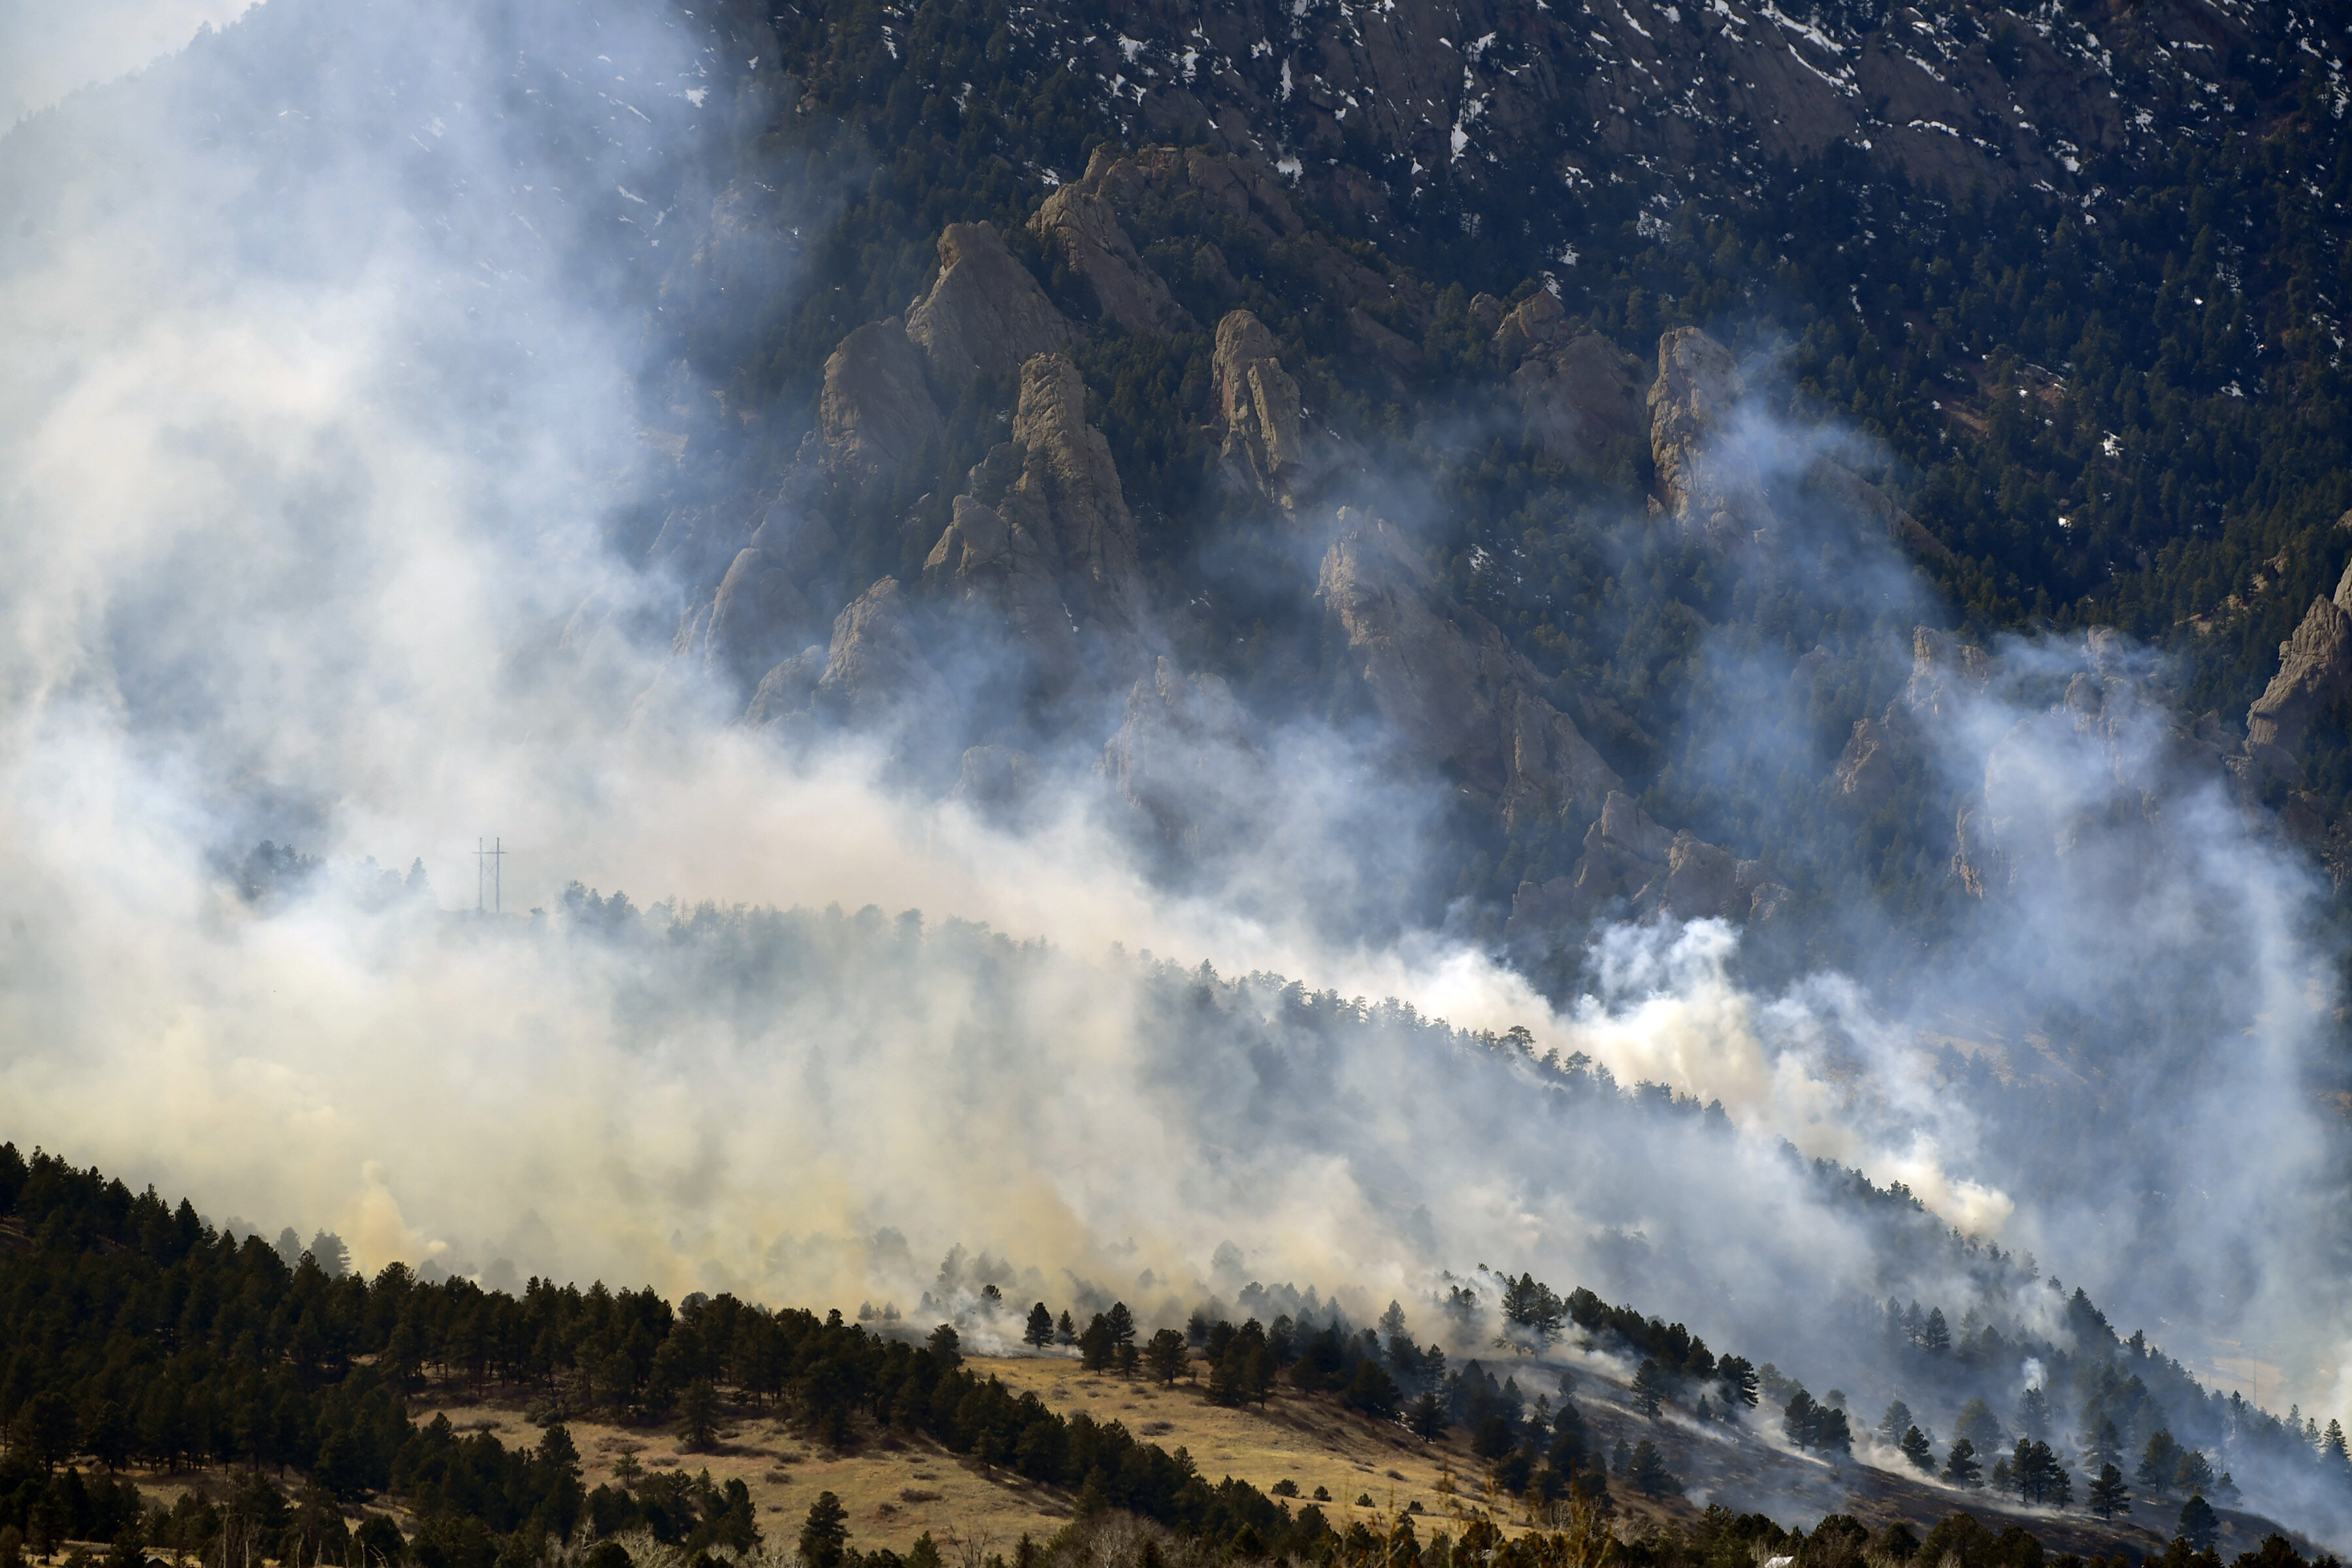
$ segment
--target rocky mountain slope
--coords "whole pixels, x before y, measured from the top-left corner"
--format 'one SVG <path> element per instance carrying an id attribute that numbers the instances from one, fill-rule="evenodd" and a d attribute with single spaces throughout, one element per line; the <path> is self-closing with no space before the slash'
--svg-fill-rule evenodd
<path id="1" fill-rule="evenodd" d="M 1297 721 L 1366 743 L 1441 802 L 1403 920 L 1444 921 L 1538 963 L 1593 912 L 1674 908 L 1801 930 L 1789 956 L 1859 963 L 1839 912 L 1877 904 L 1904 912 L 1899 967 L 2000 883 L 1983 791 L 1935 775 L 1916 742 L 1914 644 L 1984 648 L 2005 632 L 2127 632 L 2175 660 L 2161 688 L 2130 678 L 2249 803 L 2324 846 L 2352 799 L 2352 713 L 2323 599 L 2352 560 L 2338 267 L 2352 242 L 2340 25 L 2311 8 L 2164 0 L 2035 9 L 1625 4 L 1141 6 L 730 5 L 664 17 L 683 50 L 625 103 L 584 75 L 593 54 L 522 50 L 512 86 L 604 130 L 563 145 L 438 90 L 393 47 L 336 54 L 319 6 L 280 0 L 189 58 L 256 84 L 208 144 L 250 226 L 306 153 L 295 119 L 364 103 L 370 136 L 421 150 L 405 176 L 419 201 L 476 199 L 437 123 L 567 169 L 568 195 L 533 181 L 437 231 L 456 268 L 520 235 L 596 223 L 612 241 L 548 258 L 545 277 L 630 321 L 645 362 L 639 447 L 622 455 L 610 538 L 683 665 L 717 674 L 753 726 L 896 725 L 908 777 L 1010 809 L 1072 763 L 1112 779 L 1141 840 L 1200 855 L 1269 766 L 1266 736 Z M 96 96 L 18 129 L 3 174 L 26 216 L 5 244 L 35 257 L 62 214 L 43 160 L 83 132 L 134 136 Z M 1727 647 L 1784 664 L 1763 707 L 1727 672 Z M 581 648 L 624 612 L 582 605 L 562 640 Z"/>

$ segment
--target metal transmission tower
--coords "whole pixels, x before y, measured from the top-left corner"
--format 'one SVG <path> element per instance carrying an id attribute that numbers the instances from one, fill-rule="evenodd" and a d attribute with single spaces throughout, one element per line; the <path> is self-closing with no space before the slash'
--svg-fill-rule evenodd
<path id="1" fill-rule="evenodd" d="M 502 860 L 504 857 L 501 839 L 493 838 L 488 848 L 478 837 L 478 895 L 477 912 L 502 912 Z"/>

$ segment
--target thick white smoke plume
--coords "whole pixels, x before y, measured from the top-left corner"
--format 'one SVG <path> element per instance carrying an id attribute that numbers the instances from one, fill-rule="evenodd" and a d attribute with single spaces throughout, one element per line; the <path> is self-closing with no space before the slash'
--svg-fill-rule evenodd
<path id="1" fill-rule="evenodd" d="M 795 753 L 749 730 L 668 653 L 666 586 L 612 556 L 604 522 L 669 455 L 641 439 L 648 387 L 673 378 L 655 317 L 711 117 L 756 111 L 775 67 L 721 58 L 687 16 L 628 2 L 579 9 L 268 1 L 224 39 L 25 122 L 0 147 L 0 1131 L 261 1222 L 338 1229 L 365 1268 L 393 1259 L 740 1290 L 773 1301 L 914 1303 L 950 1245 L 990 1250 L 1040 1296 L 1119 1292 L 1156 1313 L 1280 1280 L 1372 1308 L 1484 1263 L 1630 1295 L 1727 1344 L 1835 1372 L 1825 1300 L 1979 1294 L 1957 1251 L 1904 1250 L 1780 1145 L 1908 1185 L 1941 1222 L 2063 1269 L 2116 1310 L 2178 1311 L 2179 1351 L 2230 1334 L 2261 1344 L 2309 1404 L 2333 1404 L 2345 1352 L 2334 1139 L 2306 1081 L 2334 998 L 2313 941 L 2310 880 L 2179 748 L 2145 657 L 2114 644 L 2015 644 L 1913 708 L 1924 753 L 1980 800 L 1971 868 L 2001 886 L 1906 996 L 1874 996 L 1832 973 L 1759 990 L 1721 923 L 1620 925 L 1593 934 L 1591 994 L 1559 1013 L 1499 961 L 1434 935 L 1351 944 L 1305 905 L 1410 847 L 1434 795 L 1378 776 L 1345 738 L 1293 729 L 1264 740 L 1279 792 L 1235 888 L 1167 894 L 1127 858 L 1079 772 L 1019 834 L 884 783 L 883 758 L 856 737 Z M 2108 1121 L 2058 1128 L 1953 1089 L 1949 1059 L 2072 997 L 2093 1043 L 1998 1040 L 2037 1071 L 2101 1076 Z M 1760 693 L 1720 754 L 1733 779 L 1782 746 L 1788 668 L 1724 647 L 1725 682 Z M 1706 1102 L 1571 1114 L 1548 1052 Z M 239 880 L 265 837 L 326 857 L 324 870 L 256 900 Z M 505 920 L 471 920 L 477 836 L 503 837 Z M 562 900 L 572 879 L 667 903 L 643 920 Z M 1184 973 L 1202 963 L 1373 1001 L 1363 1008 Z M 2060 1332 L 2063 1298 L 2031 1289 L 2001 1309 Z M 1890 562 L 1864 587 L 1892 604 L 1916 593 Z M 1427 1026 L 1530 1033 L 1522 1053 Z M 788 245 L 756 286 L 794 288 Z M 871 912 L 757 917 L 736 905 Z"/>

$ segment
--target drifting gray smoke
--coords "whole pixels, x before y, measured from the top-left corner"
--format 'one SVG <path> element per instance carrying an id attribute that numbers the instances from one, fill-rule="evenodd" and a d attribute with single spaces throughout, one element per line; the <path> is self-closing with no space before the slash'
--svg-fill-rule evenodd
<path id="1" fill-rule="evenodd" d="M 615 552 L 616 519 L 724 475 L 729 451 L 647 435 L 718 426 L 691 343 L 723 343 L 751 300 L 788 294 L 825 193 L 758 183 L 760 206 L 711 221 L 740 129 L 772 114 L 782 78 L 681 10 L 268 1 L 226 35 L 24 122 L 0 146 L 0 505 L 11 524 L 0 577 L 0 1130 L 231 1212 L 338 1229 L 367 1268 L 394 1258 L 911 1310 L 950 1246 L 986 1251 L 1049 1299 L 1121 1295 L 1160 1315 L 1261 1282 L 1319 1289 L 1361 1319 L 1486 1263 L 1633 1300 L 1755 1357 L 1836 1379 L 1857 1303 L 1916 1297 L 2063 1338 L 2065 1302 L 2016 1259 L 2029 1251 L 2203 1366 L 2237 1341 L 2309 1406 L 2336 1406 L 2345 1357 L 2339 1142 L 2311 1088 L 2336 1004 L 2304 862 L 2263 838 L 2168 712 L 2155 660 L 2116 641 L 2005 643 L 1982 666 L 1924 664 L 1902 707 L 1921 758 L 1973 813 L 1967 867 L 1991 888 L 1893 994 L 1824 972 L 1757 985 L 1721 921 L 1601 924 L 1583 949 L 1583 995 L 1558 1008 L 1494 955 L 1435 932 L 1355 939 L 1328 913 L 1373 901 L 1443 806 L 1436 784 L 1383 773 L 1363 738 L 1285 722 L 1230 759 L 1223 878 L 1171 892 L 1108 826 L 1091 767 L 1063 769 L 1017 833 L 887 777 L 885 745 L 856 732 L 790 748 L 731 722 L 739 703 L 669 654 L 677 588 Z M 1715 641 L 1703 762 L 1732 795 L 1810 767 L 1792 657 Z M 1865 608 L 1895 697 L 1932 605 L 1891 551 L 1842 536 L 1834 593 Z M 326 868 L 257 901 L 238 889 L 242 857 L 265 837 L 325 856 Z M 477 835 L 509 844 L 504 921 L 467 919 Z M 1906 1185 L 1926 1208 L 1858 1203 L 1811 1160 Z M 1791 468 L 1811 438 L 1758 419 L 1759 460 Z M 666 901 L 646 911 L 563 899 L 572 879 Z M 1826 858 L 1848 825 L 1769 852 Z M 386 887 L 419 856 L 437 894 Z"/>

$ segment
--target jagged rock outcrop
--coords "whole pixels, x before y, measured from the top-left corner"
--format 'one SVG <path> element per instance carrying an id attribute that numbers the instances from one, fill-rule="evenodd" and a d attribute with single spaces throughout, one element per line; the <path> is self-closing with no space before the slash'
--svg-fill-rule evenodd
<path id="1" fill-rule="evenodd" d="M 1223 460 L 1236 479 L 1285 507 L 1293 501 L 1293 488 L 1306 457 L 1299 390 L 1294 379 L 1283 369 L 1273 335 L 1252 311 L 1236 309 L 1219 322 L 1213 362 L 1215 405 L 1214 426 L 1221 435 Z"/>
<path id="2" fill-rule="evenodd" d="M 1524 950 L 1575 941 L 1595 917 L 1670 914 L 1683 919 L 1722 918 L 1748 921 L 1771 919 L 1790 893 L 1757 860 L 1745 860 L 1685 831 L 1669 833 L 1628 796 L 1612 791 L 1585 837 L 1575 872 L 1543 883 L 1523 882 L 1516 892 L 1505 940 Z"/>
<path id="3" fill-rule="evenodd" d="M 1771 546 L 1790 533 L 1789 521 L 1825 508 L 1875 529 L 1909 554 L 1948 561 L 1952 552 L 1879 487 L 1825 452 L 1805 457 L 1800 448 L 1748 427 L 1742 407 L 1748 392 L 1730 351 L 1695 327 L 1668 331 L 1659 340 L 1658 372 L 1646 395 L 1649 441 L 1656 482 L 1656 510 L 1682 528 L 1703 534 L 1719 547 Z M 1498 353 L 1529 337 L 1520 320 L 1532 300 L 1497 331 Z M 1780 510 L 1769 482 L 1780 488 Z M 1596 356 L 1613 351 L 1601 347 L 1587 351 Z"/>
<path id="4" fill-rule="evenodd" d="M 1061 254 L 1072 270 L 1087 277 L 1105 314 L 1128 331 L 1164 337 L 1193 327 L 1192 319 L 1174 300 L 1164 279 L 1142 259 L 1118 217 L 1112 201 L 1102 194 L 1118 160 L 1110 143 L 1097 147 L 1083 178 L 1052 191 L 1030 222 L 1031 230 Z"/>
<path id="5" fill-rule="evenodd" d="M 1930 626 L 1917 626 L 1914 630 L 1912 671 L 1905 687 L 1878 716 L 1857 719 L 1826 784 L 1831 800 L 1867 815 L 1892 801 L 1899 786 L 1901 761 L 1916 750 L 1925 726 L 1953 727 L 1962 721 L 1964 704 L 1985 691 L 1990 674 L 1986 652 Z M 1818 649 L 1799 663 L 1801 677 L 1816 658 L 1826 661 L 1827 653 Z M 1954 870 L 1965 879 L 1969 874 L 1958 860 Z"/>
<path id="6" fill-rule="evenodd" d="M 1217 826 L 1252 818 L 1263 806 L 1268 785 L 1264 757 L 1251 738 L 1246 717 L 1222 679 L 1208 673 L 1185 673 L 1163 655 L 1129 691 L 1122 724 L 1106 745 L 1099 770 L 1148 838 L 1185 863 L 1197 864 L 1210 847 L 1203 839 Z"/>
<path id="7" fill-rule="evenodd" d="M 828 650 L 824 644 L 813 645 L 772 667 L 762 677 L 746 708 L 742 722 L 755 729 L 781 723 L 814 710 L 817 684 L 824 673 Z"/>
<path id="8" fill-rule="evenodd" d="M 739 552 L 715 594 L 703 642 L 704 656 L 713 667 L 736 680 L 749 682 L 774 664 L 785 650 L 777 645 L 809 620 L 811 610 L 795 578 L 762 549 L 750 545 Z"/>
<path id="9" fill-rule="evenodd" d="M 1914 660 L 1911 674 L 1898 702 L 1902 708 L 1915 714 L 1951 722 L 1960 718 L 1963 703 L 1986 692 L 1990 679 L 1990 660 L 1983 648 L 1960 642 L 1948 633 L 1921 625 L 1914 632 Z"/>
<path id="10" fill-rule="evenodd" d="M 1026 824 L 1030 809 L 1035 805 L 1040 776 L 1034 758 L 1026 752 L 1004 745 L 984 744 L 968 748 L 960 757 L 956 779 L 950 796 L 999 826 L 1017 828 Z"/>
<path id="11" fill-rule="evenodd" d="M 829 465 L 838 471 L 870 475 L 888 471 L 911 459 L 943 434 L 943 421 L 925 383 L 925 361 L 898 316 L 860 326 L 845 337 L 825 362 L 820 407 L 820 426 Z"/>
<path id="12" fill-rule="evenodd" d="M 1734 425 L 1747 389 L 1730 351 L 1696 328 L 1682 328 L 1665 332 L 1659 341 L 1658 374 L 1648 393 L 1651 444 L 1659 500 L 1664 514 L 1685 529 L 1701 532 L 1720 546 L 1732 547 L 1753 542 L 1769 530 L 1772 521 L 1759 465 Z"/>
<path id="13" fill-rule="evenodd" d="M 2198 829 L 2169 816 L 2174 802 L 2220 779 L 2221 757 L 2213 735 L 2185 721 L 2150 664 L 2110 627 L 2091 629 L 2081 644 L 2083 664 L 2053 704 L 2017 720 L 1986 753 L 1982 787 L 1958 810 L 1953 874 L 1977 898 L 2000 897 L 2021 888 L 2111 900 L 2113 908 L 2130 908 L 2182 853 L 2178 835 Z"/>
<path id="14" fill-rule="evenodd" d="M 946 685 L 927 659 L 907 622 L 905 597 L 896 578 L 885 576 L 878 580 L 836 616 L 824 668 L 816 687 L 817 701 L 853 724 L 871 725 L 902 714 L 935 723 L 954 706 Z"/>
<path id="15" fill-rule="evenodd" d="M 1539 290 L 1507 313 L 1491 295 L 1474 300 L 1474 313 L 1491 325 L 1496 360 L 1532 433 L 1547 451 L 1579 470 L 1601 471 L 1612 467 L 1618 457 L 1637 449 L 1650 431 L 1644 399 L 1650 378 L 1641 362 L 1600 333 L 1573 326 L 1554 295 Z"/>
<path id="16" fill-rule="evenodd" d="M 1196 235 L 1225 224 L 1236 225 L 1254 243 L 1281 247 L 1286 265 L 1306 276 L 1314 296 L 1339 311 L 1396 311 L 1417 324 L 1426 310 L 1419 294 L 1388 271 L 1310 228 L 1293 204 L 1281 176 L 1260 157 L 1244 152 L 1221 152 L 1197 145 L 1147 146 L 1127 156 L 1097 152 L 1081 184 L 1131 231 L 1146 215 L 1180 214 L 1180 226 Z M 1223 279 L 1223 292 L 1238 293 L 1217 247 L 1203 237 L 1192 241 L 1192 269 L 1196 277 Z M 1370 346 L 1410 356 L 1416 352 L 1368 316 L 1362 328 L 1349 316 L 1350 333 Z"/>
<path id="17" fill-rule="evenodd" d="M 836 616 L 821 666 L 813 647 L 772 668 L 760 683 L 746 715 L 746 721 L 764 726 L 814 714 L 867 730 L 895 723 L 937 731 L 948 728 L 956 706 L 949 688 L 926 658 L 908 620 L 906 596 L 896 578 L 886 576 L 877 581 Z"/>
<path id="18" fill-rule="evenodd" d="M 929 293 L 908 310 L 905 334 L 922 350 L 940 384 L 961 390 L 981 378 L 1010 379 L 1033 356 L 1062 350 L 1077 336 L 1075 327 L 1056 310 L 1034 279 L 1011 253 L 992 223 L 949 224 L 938 239 L 940 270 Z"/>
<path id="19" fill-rule="evenodd" d="M 1874 810 L 1892 797 L 1897 782 L 1893 754 L 1894 740 L 1885 723 L 1867 718 L 1856 721 L 1832 774 L 1832 793 L 1865 811 Z"/>
<path id="20" fill-rule="evenodd" d="M 700 659 L 711 669 L 746 687 L 822 624 L 820 609 L 809 602 L 806 590 L 833 555 L 838 542 L 822 519 L 785 501 L 777 501 L 730 561 L 714 591 L 685 605 L 673 638 L 673 652 L 682 658 Z"/>
<path id="21" fill-rule="evenodd" d="M 1067 689 L 1089 669 L 1114 679 L 1139 659 L 1145 616 L 1136 526 L 1102 433 L 1085 423 L 1085 386 L 1074 363 L 1058 354 L 1039 354 L 1023 365 L 1012 440 L 994 448 L 969 475 L 970 489 L 952 502 L 950 523 L 924 562 L 926 589 L 952 601 L 992 609 L 1028 648 L 1049 690 Z"/>
<path id="22" fill-rule="evenodd" d="M 1495 802 L 1507 825 L 1546 815 L 1589 818 L 1621 781 L 1570 719 L 1538 692 L 1540 677 L 1489 621 L 1444 596 L 1415 551 L 1391 523 L 1342 508 L 1337 533 L 1322 563 L 1318 592 L 1345 640 L 1349 666 L 1406 754 L 1425 766 L 1444 766 L 1465 785 Z"/>
<path id="23" fill-rule="evenodd" d="M 1924 731 L 1933 729 L 1957 734 L 1969 702 L 1986 692 L 1991 669 L 1985 651 L 1931 626 L 1918 626 L 1914 629 L 1912 669 L 1905 687 L 1877 716 L 1856 720 L 1825 787 L 1832 802 L 1866 815 L 1894 801 L 1899 789 L 1905 760 L 1917 756 Z M 1799 676 L 1809 679 L 1827 653 L 1819 649 L 1800 661 Z M 1965 852 L 1954 861 L 1953 870 L 1965 883 L 1972 874 Z M 1962 807 L 1961 834 L 1967 839 L 1969 806 Z M 1977 825 L 1978 838 L 1982 843 L 1982 824 Z"/>
<path id="24" fill-rule="evenodd" d="M 2245 747 L 2247 755 L 2267 773 L 2295 787 L 2303 784 L 2303 773 L 2295 753 L 2312 719 L 2352 689 L 2352 567 L 2347 567 L 2332 597 L 2316 597 L 2292 636 L 2280 646 L 2281 668 L 2248 711 Z"/>

